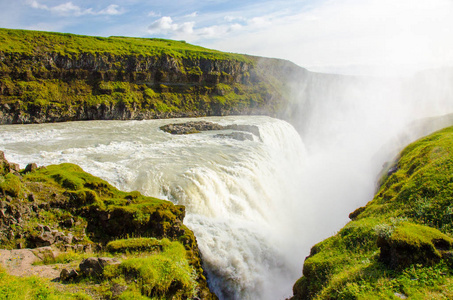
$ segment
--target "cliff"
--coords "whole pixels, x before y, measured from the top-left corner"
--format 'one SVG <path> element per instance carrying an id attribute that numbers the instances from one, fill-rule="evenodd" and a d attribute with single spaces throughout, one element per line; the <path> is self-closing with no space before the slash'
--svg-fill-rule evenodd
<path id="1" fill-rule="evenodd" d="M 29 164 L 25 170 L 19 170 L 18 165 L 8 162 L 0 151 L 0 249 L 9 249 L 0 251 L 0 298 L 31 299 L 93 299 L 132 299 L 218 299 L 208 289 L 195 236 L 183 223 L 185 209 L 168 201 L 143 196 L 138 192 L 122 192 L 100 179 L 84 172 L 80 167 L 70 164 L 55 165 L 37 168 L 35 164 Z M 45 280 L 27 276 L 34 274 L 46 278 Z M 78 291 L 92 296 L 81 296 L 73 291 Z"/>
<path id="2" fill-rule="evenodd" d="M 54 122 L 78 120 L 109 119 L 142 119 L 241 114 L 264 114 L 272 116 L 278 116 L 290 101 L 290 84 L 293 74 L 305 74 L 305 70 L 287 61 L 226 53 L 191 45 L 181 41 L 116 37 L 105 38 L 33 31 L 0 29 L 0 124 Z"/>
<path id="3" fill-rule="evenodd" d="M 452 217 L 453 205 L 453 126 L 416 141 L 403 150 L 396 161 L 389 165 L 380 181 L 380 188 L 372 201 L 350 214 L 351 221 L 335 235 L 321 242 L 313 247 L 303 266 L 303 275 L 294 286 L 293 299 L 453 299 L 453 221 Z"/>

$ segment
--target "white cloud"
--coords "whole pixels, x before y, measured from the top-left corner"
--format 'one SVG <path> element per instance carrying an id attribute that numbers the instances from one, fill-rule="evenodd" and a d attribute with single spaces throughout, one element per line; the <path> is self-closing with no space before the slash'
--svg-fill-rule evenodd
<path id="1" fill-rule="evenodd" d="M 115 4 L 111 4 L 106 8 L 98 12 L 97 14 L 102 15 L 120 15 L 124 13 L 123 10 L 119 9 L 119 6 Z"/>
<path id="2" fill-rule="evenodd" d="M 119 15 L 123 13 L 117 4 L 112 4 L 103 9 L 99 11 L 95 11 L 91 8 L 84 9 L 79 6 L 75 5 L 71 2 L 67 2 L 59 5 L 53 6 L 48 6 L 40 3 L 36 0 L 27 1 L 32 8 L 50 11 L 52 13 L 63 16 L 72 16 L 95 15 Z"/>
<path id="3" fill-rule="evenodd" d="M 194 12 L 185 16 L 186 17 L 191 17 L 189 18 L 197 17 L 198 16 L 198 12 Z"/>
<path id="4" fill-rule="evenodd" d="M 202 41 L 204 46 L 231 52 L 236 52 L 289 59 L 302 66 L 316 68 L 327 67 L 336 68 L 348 66 L 384 66 L 388 68 L 394 66 L 418 66 L 422 68 L 430 65 L 434 67 L 446 64 L 453 65 L 453 19 L 451 15 L 453 11 L 453 1 L 449 0 L 333 0 L 301 12 L 296 12 L 291 15 L 277 14 L 251 18 L 233 35 L 226 35 L 219 39 Z M 235 20 L 230 16 L 227 20 Z"/>
<path id="5" fill-rule="evenodd" d="M 148 14 L 149 17 L 159 17 L 162 15 L 159 13 L 154 11 L 150 11 Z"/>
<path id="6" fill-rule="evenodd" d="M 181 34 L 179 33 L 192 34 L 193 32 L 193 28 L 195 24 L 194 22 L 185 22 L 180 24 L 174 23 L 171 17 L 165 16 L 161 18 L 152 23 L 148 28 L 148 32 L 151 34 L 174 34 L 176 33 Z"/>

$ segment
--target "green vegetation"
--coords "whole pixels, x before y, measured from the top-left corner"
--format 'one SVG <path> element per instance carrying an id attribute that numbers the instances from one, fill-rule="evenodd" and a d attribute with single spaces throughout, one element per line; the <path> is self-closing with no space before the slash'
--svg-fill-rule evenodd
<path id="1" fill-rule="evenodd" d="M 247 62 L 250 60 L 243 55 L 227 53 L 192 45 L 182 41 L 127 37 L 100 37 L 86 36 L 64 33 L 47 32 L 10 29 L 0 29 L 0 51 L 7 52 L 24 54 L 30 56 L 50 52 L 57 53 L 64 56 L 75 57 L 83 53 L 107 53 L 111 55 L 160 56 L 164 55 L 173 57 L 193 59 L 232 60 Z"/>
<path id="2" fill-rule="evenodd" d="M 105 280 L 113 280 L 116 282 L 128 282 L 129 288 L 127 293 L 137 294 L 141 293 L 143 296 L 160 298 L 163 297 L 174 299 L 182 299 L 193 298 L 196 294 L 198 287 L 196 280 L 197 275 L 195 269 L 188 264 L 184 247 L 179 242 L 170 242 L 167 238 L 158 242 L 162 249 L 161 252 L 148 254 L 143 248 L 139 256 L 126 259 L 119 265 L 112 266 L 104 272 L 104 276 Z M 121 244 L 127 244 L 129 240 L 123 240 Z M 131 243 L 132 248 L 136 247 L 136 242 Z M 130 284 L 135 281 L 138 284 Z M 127 294 L 122 296 L 126 298 Z"/>
<path id="3" fill-rule="evenodd" d="M 184 299 L 197 297 L 205 299 L 215 299 L 214 295 L 210 293 L 204 276 L 197 244 L 194 235 L 182 222 L 185 214 L 184 207 L 175 205 L 168 201 L 145 196 L 138 192 L 122 192 L 101 179 L 85 172 L 79 167 L 69 163 L 19 171 L 16 166 L 6 161 L 0 151 L 0 193 L 2 208 L 2 218 L 0 224 L 0 248 L 13 249 L 17 248 L 51 246 L 61 251 L 60 255 L 55 255 L 49 250 L 40 250 L 39 256 L 42 260 L 34 265 L 44 265 L 65 264 L 77 270 L 82 259 L 93 257 L 112 257 L 119 258 L 121 263 L 106 266 L 101 276 L 79 275 L 68 280 L 65 285 L 55 285 L 48 280 L 33 278 L 20 278 L 9 275 L 1 268 L 0 273 L 0 299 L 92 299 L 88 296 L 82 296 L 67 291 L 78 290 L 87 290 L 103 299 Z"/>
<path id="4" fill-rule="evenodd" d="M 0 110 L 3 114 L 0 120 L 1 124 L 18 123 L 32 123 L 100 119 L 149 119 L 153 118 L 262 113 L 274 116 L 291 97 L 285 82 L 290 78 L 289 68 L 295 68 L 276 60 L 271 60 L 263 66 L 256 57 L 221 52 L 191 45 L 184 42 L 156 39 L 116 37 L 104 38 L 35 31 L 0 29 Z M 287 70 L 284 75 L 269 71 L 280 68 Z"/>
<path id="5" fill-rule="evenodd" d="M 393 166 L 395 170 L 380 180 L 382 184 L 374 199 L 365 206 L 350 214 L 352 220 L 334 236 L 314 246 L 304 264 L 303 276 L 294 286 L 294 299 L 399 299 L 403 297 L 410 299 L 451 299 L 453 295 L 453 273 L 452 268 L 453 238 L 452 218 L 453 204 L 453 126 L 415 142 L 402 151 L 398 160 Z"/>
<path id="6" fill-rule="evenodd" d="M 7 274 L 3 267 L 0 266 L 0 299 L 21 300 L 35 299 L 46 300 L 88 300 L 92 298 L 82 293 L 71 293 L 58 291 L 47 281 L 37 277 L 27 277 L 23 278 L 12 276 Z"/>

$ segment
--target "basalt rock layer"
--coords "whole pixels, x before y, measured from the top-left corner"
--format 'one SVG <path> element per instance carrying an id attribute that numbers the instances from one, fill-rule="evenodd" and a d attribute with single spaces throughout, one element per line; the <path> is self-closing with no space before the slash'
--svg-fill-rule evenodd
<path id="1" fill-rule="evenodd" d="M 170 40 L 115 37 L 105 38 L 20 30 L 0 29 L 0 124 L 31 123 L 102 119 L 108 120 L 141 119 L 241 114 L 264 114 L 272 116 L 279 116 L 290 100 L 290 81 L 294 74 L 304 74 L 305 70 L 287 61 L 225 53 Z"/>

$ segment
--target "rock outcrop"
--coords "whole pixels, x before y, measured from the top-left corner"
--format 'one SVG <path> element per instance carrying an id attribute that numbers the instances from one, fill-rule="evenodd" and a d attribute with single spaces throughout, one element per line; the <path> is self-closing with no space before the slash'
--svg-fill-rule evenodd
<path id="1" fill-rule="evenodd" d="M 20 30 L 0 29 L 1 44 L 0 49 L 0 124 L 35 123 L 83 120 L 119 120 L 209 116 L 214 115 L 263 114 L 276 116 L 290 100 L 287 81 L 296 73 L 302 73 L 306 71 L 287 61 L 260 58 L 216 51 L 190 45 L 183 42 L 127 38 L 99 38 Z"/>
<path id="2" fill-rule="evenodd" d="M 152 249 L 140 248 L 140 263 L 147 263 L 146 267 L 139 267 L 145 273 L 134 277 L 146 276 L 150 272 L 164 277 L 155 282 L 165 282 L 165 286 L 146 291 L 145 295 L 152 297 L 166 297 L 172 295 L 208 299 L 217 299 L 207 288 L 206 276 L 202 267 L 199 249 L 193 232 L 183 224 L 185 209 L 168 201 L 143 196 L 138 192 L 122 192 L 101 179 L 86 173 L 79 167 L 71 164 L 64 164 L 41 167 L 31 164 L 25 170 L 19 170 L 16 164 L 9 163 L 5 158 L 4 153 L 0 151 L 0 247 L 8 250 L 0 250 L 1 256 L 18 255 L 22 268 L 36 261 L 45 264 L 77 259 L 88 253 L 114 255 L 118 252 L 108 250 L 107 243 L 120 240 L 119 250 L 123 244 L 132 245 L 136 240 L 127 238 L 131 236 L 154 240 L 159 246 Z M 82 276 L 99 280 L 104 280 L 106 285 L 110 284 L 113 277 L 121 278 L 126 282 L 133 281 L 127 292 L 136 298 L 141 289 L 131 278 L 128 268 L 136 267 L 134 257 L 130 257 L 129 253 L 121 253 L 122 261 L 107 257 L 96 257 L 88 258 L 81 262 L 77 270 L 66 269 L 49 273 L 63 281 L 71 281 Z M 162 273 L 161 261 L 175 270 L 170 277 Z M 184 282 L 184 285 L 168 287 L 172 280 Z M 14 267 L 9 260 L 3 263 L 7 270 Z M 110 273 L 105 274 L 104 270 L 108 264 Z M 114 289 L 117 293 L 124 292 L 123 288 Z M 26 270 L 19 274 L 24 275 L 30 274 Z M 157 261 L 152 260 L 156 255 L 160 256 Z"/>

